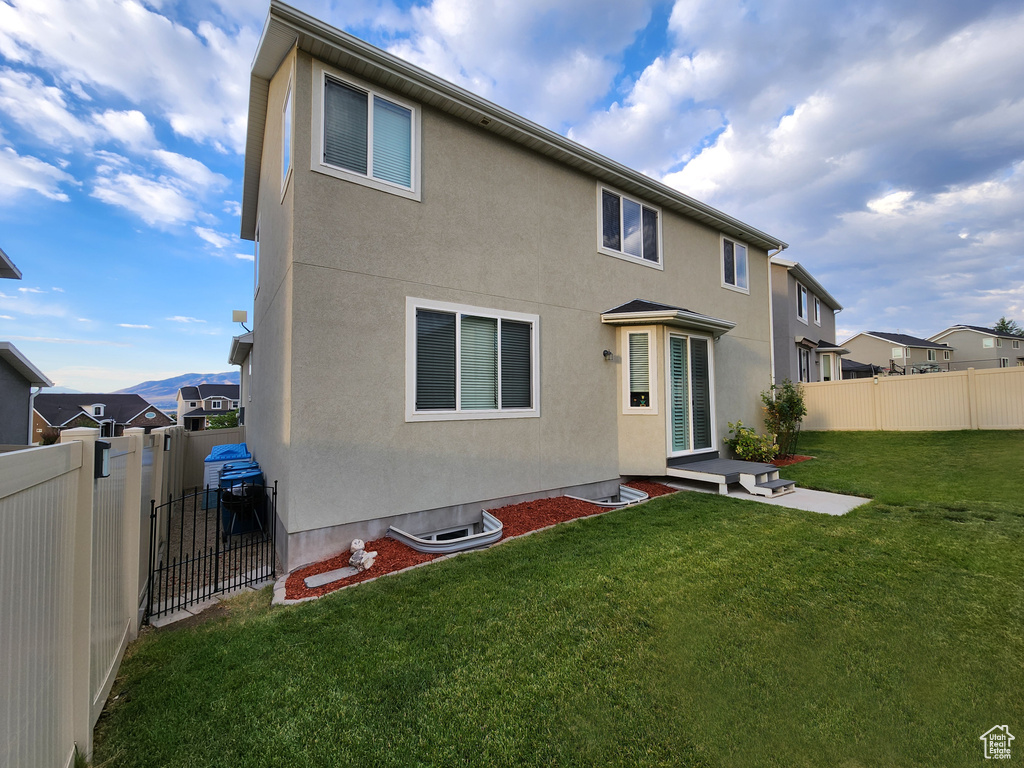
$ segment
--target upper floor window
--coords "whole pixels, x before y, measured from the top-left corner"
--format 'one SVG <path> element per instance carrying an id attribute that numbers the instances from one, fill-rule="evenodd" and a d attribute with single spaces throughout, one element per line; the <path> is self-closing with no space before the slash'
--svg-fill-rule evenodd
<path id="1" fill-rule="evenodd" d="M 814 321 L 816 325 L 821 325 L 821 309 L 820 302 L 819 298 L 815 296 L 813 299 L 813 311 Z"/>
<path id="2" fill-rule="evenodd" d="M 601 231 L 600 251 L 612 256 L 632 258 L 653 266 L 661 266 L 660 227 L 660 212 L 652 207 L 608 189 L 600 187 Z"/>
<path id="3" fill-rule="evenodd" d="M 222 401 L 218 400 L 214 400 L 212 401 L 211 402 L 211 409 L 215 410 L 220 409 L 221 409 L 222 405 Z"/>
<path id="4" fill-rule="evenodd" d="M 189 407 L 194 408 L 196 408 L 198 406 L 198 402 L 196 401 L 190 401 L 189 403 Z"/>
<path id="5" fill-rule="evenodd" d="M 903 348 L 897 347 L 893 347 L 892 350 L 892 359 L 903 359 L 904 353 Z"/>
<path id="6" fill-rule="evenodd" d="M 104 416 L 104 405 L 100 404 L 92 405 L 93 416 Z"/>
<path id="7" fill-rule="evenodd" d="M 506 312 L 409 298 L 407 302 L 407 421 L 539 416 L 538 316 Z"/>
<path id="8" fill-rule="evenodd" d="M 983 348 L 993 348 L 995 345 L 995 340 L 992 338 L 984 338 L 982 344 L 983 342 Z"/>
<path id="9" fill-rule="evenodd" d="M 998 339 L 998 338 L 994 341 L 996 341 L 996 347 L 1002 347 L 1002 339 Z"/>
<path id="10" fill-rule="evenodd" d="M 314 158 L 313 169 L 367 186 L 419 200 L 419 109 L 375 90 L 351 78 L 329 73 L 322 64 L 314 69 L 314 76 L 319 78 L 320 98 L 314 101 L 315 129 L 320 133 L 320 141 L 314 143 L 314 150 L 320 154 Z"/>
<path id="11" fill-rule="evenodd" d="M 807 291 L 805 287 L 798 283 L 796 293 L 797 318 L 806 323 L 808 318 L 807 295 Z"/>
<path id="12" fill-rule="evenodd" d="M 1012 348 L 1015 349 L 1019 349 L 1020 342 L 1016 340 L 1012 340 Z"/>
<path id="13" fill-rule="evenodd" d="M 723 286 L 749 293 L 747 246 L 738 242 L 722 237 L 722 276 Z"/>

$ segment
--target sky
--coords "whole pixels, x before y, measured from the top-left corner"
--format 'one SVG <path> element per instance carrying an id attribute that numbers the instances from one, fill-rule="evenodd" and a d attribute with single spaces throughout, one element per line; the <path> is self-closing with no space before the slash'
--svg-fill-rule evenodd
<path id="1" fill-rule="evenodd" d="M 1024 2 L 941 0 L 780 0 L 776 2 L 599 0 L 435 0 L 423 2 L 295 0 L 294 6 L 790 243 L 785 257 L 802 263 L 845 308 L 837 317 L 838 342 L 864 329 L 929 336 L 956 322 L 990 326 L 1002 316 L 1024 321 Z M 0 340 L 12 341 L 56 385 L 98 393 L 190 372 L 225 372 L 231 337 L 244 331 L 230 312 L 252 307 L 253 245 L 238 238 L 249 70 L 268 8 L 267 0 L 0 0 L 0 246 L 25 275 L 21 281 L 0 280 Z"/>

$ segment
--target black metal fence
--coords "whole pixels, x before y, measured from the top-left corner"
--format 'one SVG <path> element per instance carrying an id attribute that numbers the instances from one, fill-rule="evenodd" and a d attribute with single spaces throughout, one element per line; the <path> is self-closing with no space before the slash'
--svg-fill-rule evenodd
<path id="1" fill-rule="evenodd" d="M 276 577 L 275 550 L 277 482 L 272 487 L 259 484 L 241 484 L 229 489 L 197 489 L 176 499 L 170 498 L 163 504 L 151 503 L 148 595 L 146 618 L 157 618 L 208 600 L 218 594 Z"/>

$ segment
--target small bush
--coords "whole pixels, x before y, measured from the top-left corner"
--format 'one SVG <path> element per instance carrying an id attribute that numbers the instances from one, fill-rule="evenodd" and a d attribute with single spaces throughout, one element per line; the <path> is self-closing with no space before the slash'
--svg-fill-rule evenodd
<path id="1" fill-rule="evenodd" d="M 761 393 L 765 416 L 765 428 L 773 436 L 779 450 L 779 456 L 785 458 L 795 454 L 802 420 L 807 412 L 801 387 L 786 378 L 782 384 L 772 385 L 770 389 Z"/>
<path id="2" fill-rule="evenodd" d="M 759 435 L 751 428 L 744 426 L 740 420 L 734 424 L 729 422 L 730 437 L 724 441 L 738 458 L 742 460 L 769 463 L 776 457 L 779 449 L 771 435 Z"/>

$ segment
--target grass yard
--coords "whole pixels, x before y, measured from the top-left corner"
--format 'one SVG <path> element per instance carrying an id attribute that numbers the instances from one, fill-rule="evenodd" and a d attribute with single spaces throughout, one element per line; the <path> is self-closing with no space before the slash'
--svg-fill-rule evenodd
<path id="1" fill-rule="evenodd" d="M 233 599 L 214 618 L 195 627 L 146 633 L 131 647 L 97 733 L 96 765 L 121 766 L 632 766 L 954 766 L 983 764 L 981 734 L 997 724 L 1024 732 L 1024 495 L 1021 491 L 1024 433 L 961 433 L 942 434 L 807 434 L 799 451 L 819 457 L 782 473 L 807 486 L 876 496 L 874 503 L 839 519 L 703 494 L 682 493 L 373 582 L 296 607 L 269 608 L 269 591 Z"/>

